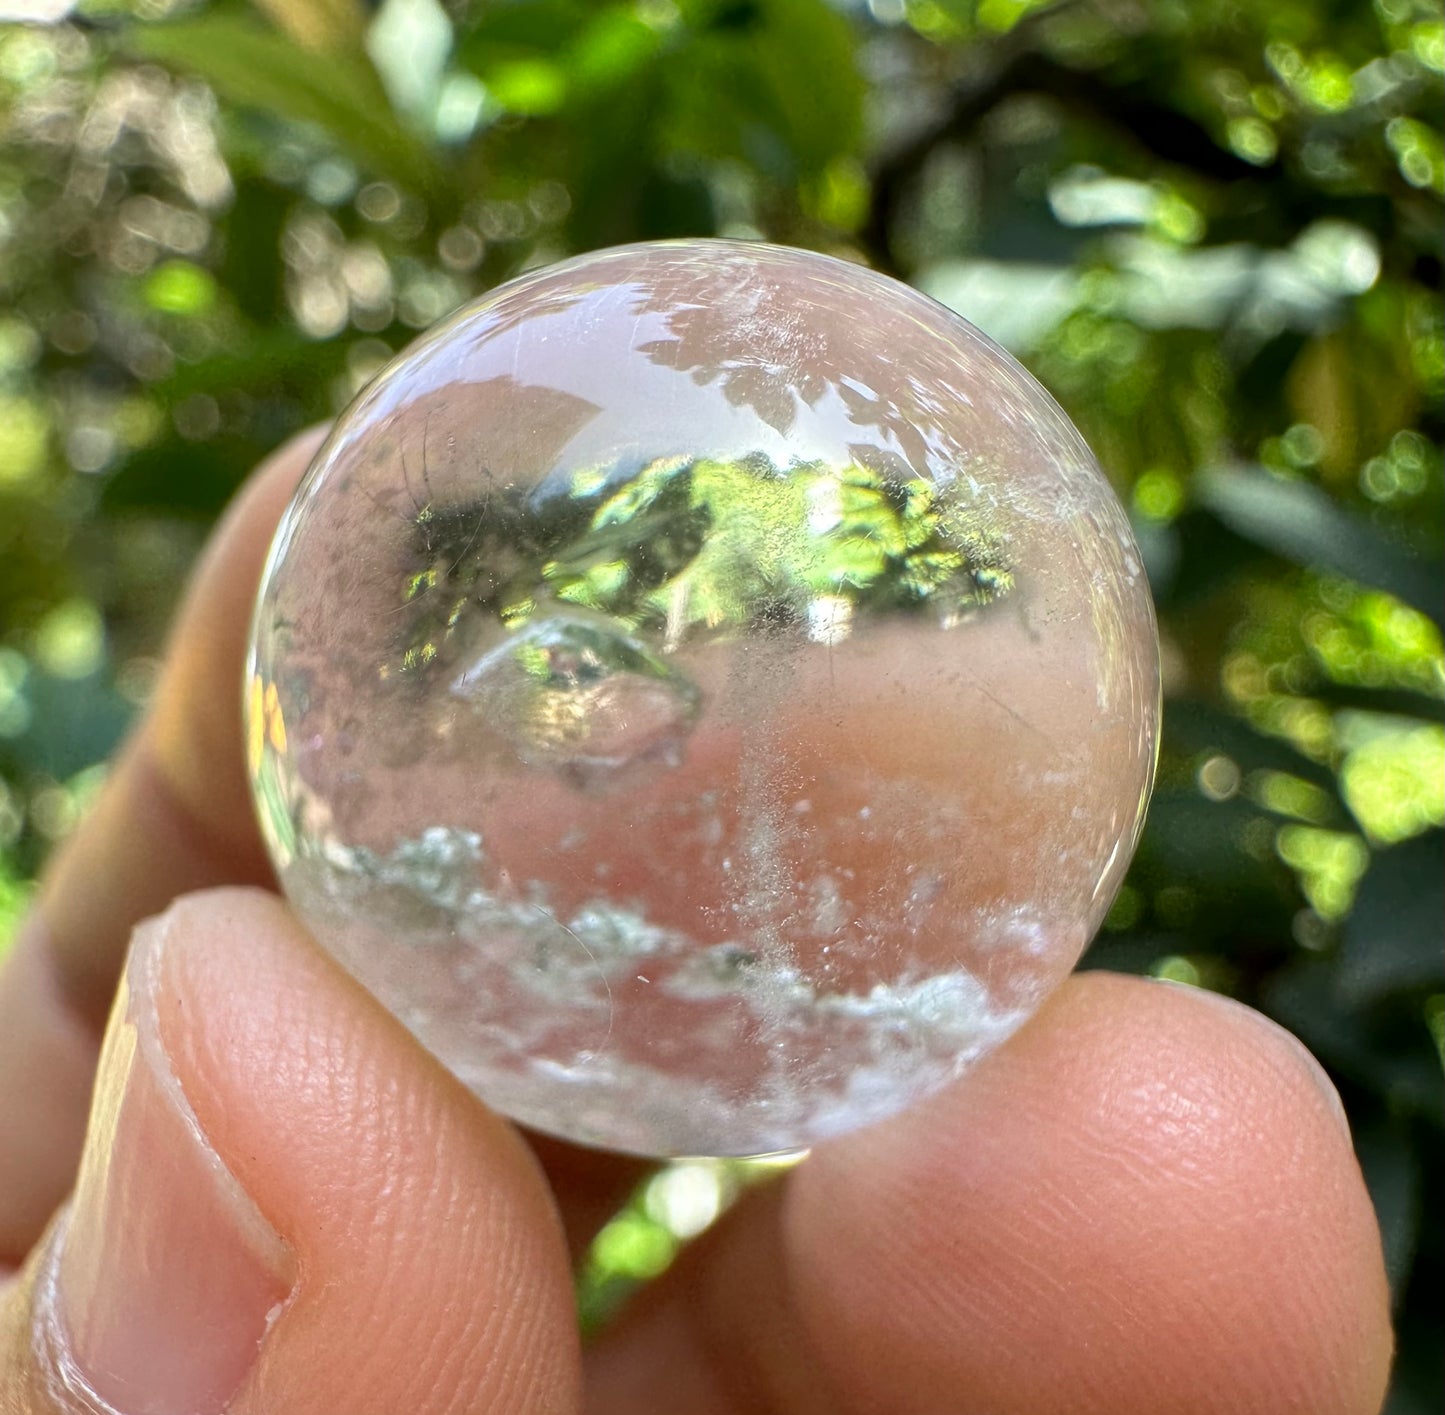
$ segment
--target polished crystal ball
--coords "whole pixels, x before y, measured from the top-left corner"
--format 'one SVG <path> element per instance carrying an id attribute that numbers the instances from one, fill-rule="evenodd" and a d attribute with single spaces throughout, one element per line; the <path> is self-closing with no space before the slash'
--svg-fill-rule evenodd
<path id="1" fill-rule="evenodd" d="M 583 1143 L 646 1155 L 746 1155 L 795 1149 L 889 1115 L 950 1082 L 1022 1024 L 1066 975 L 1112 902 L 1138 835 L 1154 767 L 1159 688 L 1152 604 L 1129 525 L 1085 444 L 1060 409 L 1016 361 L 951 312 L 901 284 L 837 259 L 758 244 L 692 240 L 612 249 L 526 274 L 463 309 L 411 346 L 361 394 L 322 447 L 278 530 L 260 597 L 248 670 L 249 763 L 264 830 L 284 890 L 317 938 L 483 1100 L 529 1126 Z"/>

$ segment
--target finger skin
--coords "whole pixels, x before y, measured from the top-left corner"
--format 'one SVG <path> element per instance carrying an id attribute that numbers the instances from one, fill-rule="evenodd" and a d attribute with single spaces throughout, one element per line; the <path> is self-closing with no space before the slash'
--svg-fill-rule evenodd
<path id="1" fill-rule="evenodd" d="M 59 987 L 51 961 L 33 931 L 8 957 L 0 977 L 0 1275 L 19 1264 L 48 1221 L 58 1200 L 70 1187 L 81 1145 L 99 1038 L 90 1025 L 74 1013 Z"/>
<path id="2" fill-rule="evenodd" d="M 512 1127 L 482 1107 L 358 986 L 318 950 L 280 901 L 260 891 L 218 890 L 180 900 L 170 911 L 155 997 L 162 1044 L 205 1140 L 294 1257 L 294 1287 L 265 1332 L 255 1363 L 226 1407 L 228 1415 L 471 1415 L 570 1415 L 578 1409 L 578 1356 L 570 1274 L 559 1222 L 536 1159 Z M 17 1287 L 0 1327 L 0 1406 L 5 1415 L 49 1415 L 60 1410 L 31 1362 L 26 1289 Z"/>
<path id="3" fill-rule="evenodd" d="M 221 883 L 261 883 L 270 878 L 247 796 L 240 742 L 241 668 L 250 607 L 272 529 L 322 435 L 318 429 L 295 440 L 264 465 L 224 520 L 197 569 L 154 703 L 117 762 L 96 806 L 48 869 L 39 898 L 0 973 L 0 1266 L 17 1263 L 34 1243 L 70 1183 L 83 1137 L 95 1055 L 131 929 L 185 891 Z"/>
<path id="4" fill-rule="evenodd" d="M 1237 1004 L 1150 982 L 1092 974 L 1074 978 L 1032 1024 L 948 1093 L 895 1120 L 822 1148 L 780 1187 L 742 1209 L 657 1288 L 646 1305 L 590 1355 L 591 1415 L 664 1408 L 677 1415 L 786 1411 L 791 1415 L 1257 1415 L 1374 1415 L 1383 1399 L 1391 1348 L 1387 1295 L 1377 1225 L 1332 1090 L 1297 1041 Z"/>
<path id="5" fill-rule="evenodd" d="M 254 599 L 274 527 L 324 434 L 315 428 L 289 443 L 258 469 L 218 528 L 197 567 L 175 626 L 155 697 L 93 814 L 49 869 L 37 910 L 60 981 L 78 1012 L 102 1027 L 130 933 L 138 921 L 161 911 L 177 895 L 214 883 L 264 883 L 272 878 L 255 822 L 241 745 L 242 668 Z"/>
<path id="6" fill-rule="evenodd" d="M 550 1199 L 530 1153 L 508 1124 L 483 1109 L 365 994 L 310 945 L 285 909 L 271 897 L 227 892 L 179 906 L 209 912 L 192 930 L 198 946 L 174 951 L 169 1043 L 198 1118 L 260 1209 L 297 1251 L 303 1281 L 294 1305 L 278 1322 L 236 1415 L 411 1411 L 450 1415 L 481 1410 L 567 1411 L 575 1406 L 575 1341 L 569 1271 Z"/>
<path id="7" fill-rule="evenodd" d="M 293 440 L 259 468 L 219 527 L 200 563 L 178 618 L 155 699 L 112 771 L 100 801 L 48 870 L 39 900 L 0 973 L 0 1270 L 19 1265 L 71 1183 L 83 1139 L 95 1055 L 132 927 L 187 892 L 217 885 L 274 883 L 251 808 L 241 733 L 242 668 L 252 606 L 275 525 L 325 433 L 317 428 Z M 543 1163 L 558 1183 L 572 1249 L 580 1250 L 644 1171 L 640 1166 L 549 1141 L 542 1146 Z"/>

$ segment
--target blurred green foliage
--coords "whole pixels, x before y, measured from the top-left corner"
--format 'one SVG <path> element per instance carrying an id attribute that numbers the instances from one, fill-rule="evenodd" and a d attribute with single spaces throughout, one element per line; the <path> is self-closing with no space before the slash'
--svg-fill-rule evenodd
<path id="1" fill-rule="evenodd" d="M 153 682 L 164 623 L 207 526 L 258 458 L 304 424 L 334 414 L 406 340 L 466 298 L 535 263 L 622 240 L 717 232 L 810 246 L 870 262 L 949 303 L 1025 359 L 1079 422 L 1132 511 L 1161 612 L 1167 708 L 1159 787 L 1137 863 L 1088 961 L 1230 992 L 1277 1016 L 1318 1052 L 1342 1089 L 1382 1222 L 1402 1336 L 1392 1415 L 1438 1409 L 1442 1258 L 1442 1117 L 1445 678 L 1441 657 L 1445 320 L 1440 300 L 1445 159 L 1440 106 L 1445 30 L 1436 0 L 1166 0 L 1138 6 L 1097 0 L 383 0 L 83 0 L 67 24 L 0 28 L 0 935 L 9 932 L 45 854 L 74 824 L 112 746 Z M 689 1171 L 644 1193 L 594 1253 L 589 1293 L 657 1271 L 695 1215 L 738 1181 Z"/>

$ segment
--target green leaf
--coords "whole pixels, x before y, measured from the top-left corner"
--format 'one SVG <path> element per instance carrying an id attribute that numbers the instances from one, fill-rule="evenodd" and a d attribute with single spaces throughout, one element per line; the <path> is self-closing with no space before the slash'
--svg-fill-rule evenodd
<path id="1" fill-rule="evenodd" d="M 254 0 L 259 8 L 269 14 L 274 23 L 302 46 L 314 51 L 331 50 L 359 41 L 365 29 L 365 12 L 360 0 Z"/>
<path id="2" fill-rule="evenodd" d="M 765 21 L 755 40 L 758 68 L 768 84 L 785 131 L 804 173 L 821 173 L 833 158 L 852 152 L 861 134 L 864 86 L 856 64 L 854 28 L 836 8 L 824 0 L 770 0 L 764 7 Z"/>
<path id="3" fill-rule="evenodd" d="M 569 64 L 575 83 L 580 90 L 589 93 L 611 89 L 628 80 L 652 60 L 661 47 L 661 38 L 657 30 L 638 19 L 630 7 L 616 6 L 605 10 L 583 29 L 570 49 Z"/>
<path id="4" fill-rule="evenodd" d="M 445 177 L 429 149 L 399 123 L 371 61 L 359 50 L 312 54 L 300 48 L 286 36 L 241 17 L 220 13 L 170 25 L 136 27 L 126 40 L 133 53 L 201 78 L 224 100 L 278 117 L 318 126 L 373 174 L 388 176 L 406 188 L 433 194 L 445 191 Z"/>
<path id="5" fill-rule="evenodd" d="M 1398 1304 L 1411 1270 L 1419 1237 L 1421 1198 L 1420 1166 L 1407 1128 L 1397 1123 L 1374 1123 L 1356 1133 L 1356 1150 L 1379 1223 L 1387 1275 L 1393 1296 Z"/>
<path id="6" fill-rule="evenodd" d="M 467 23 L 458 47 L 458 57 L 478 75 L 500 55 L 514 56 L 520 53 L 554 54 L 569 46 L 588 12 L 572 0 L 495 0 L 490 4 L 478 7 L 475 19 Z"/>
<path id="7" fill-rule="evenodd" d="M 1439 566 L 1426 563 L 1362 518 L 1335 503 L 1321 490 L 1303 483 L 1284 481 L 1257 470 L 1233 469 L 1202 473 L 1194 483 L 1195 498 L 1238 534 L 1294 563 L 1321 568 L 1385 591 L 1432 618 L 1438 624 L 1445 625 L 1445 599 Z"/>
<path id="8" fill-rule="evenodd" d="M 13 744 L 13 749 L 26 771 L 64 781 L 105 758 L 115 749 L 133 715 L 133 708 L 118 695 L 107 673 L 97 671 L 78 681 L 41 673 L 33 674 L 27 689 L 32 711 L 29 727 Z"/>
<path id="9" fill-rule="evenodd" d="M 1353 1005 L 1368 1005 L 1393 994 L 1421 988 L 1445 986 L 1445 952 L 1441 939 L 1441 920 L 1445 918 L 1445 833 L 1436 830 L 1377 854 L 1360 887 L 1353 912 L 1346 923 L 1335 985 Z"/>
<path id="10" fill-rule="evenodd" d="M 1172 699 L 1165 703 L 1163 726 L 1164 748 L 1188 757 L 1217 752 L 1232 758 L 1246 774 L 1259 769 L 1285 773 L 1317 785 L 1340 806 L 1340 816 L 1345 819 L 1335 774 L 1329 768 L 1311 760 L 1290 743 L 1257 730 L 1245 720 L 1200 701 Z"/>
<path id="11" fill-rule="evenodd" d="M 1436 723 L 1445 721 L 1445 702 L 1422 693 L 1409 690 L 1360 686 L 1330 682 L 1312 686 L 1309 695 L 1332 709 L 1350 709 L 1360 712 L 1408 717 Z"/>
<path id="12" fill-rule="evenodd" d="M 1289 868 L 1272 852 L 1260 852 L 1251 847 L 1263 828 L 1266 841 L 1272 836 L 1273 826 L 1261 810 L 1244 797 L 1212 802 L 1195 790 L 1156 789 L 1135 863 L 1136 882 L 1150 889 L 1161 885 L 1186 888 L 1198 904 L 1190 926 L 1196 939 L 1210 939 L 1209 946 L 1227 950 L 1249 950 L 1262 943 L 1272 948 L 1304 901 Z"/>
<path id="13" fill-rule="evenodd" d="M 281 248 L 283 233 L 293 199 L 290 193 L 250 172 L 234 172 L 235 198 L 224 222 L 224 239 L 218 279 L 241 313 L 260 327 L 271 328 L 286 322 L 285 269 Z"/>
<path id="14" fill-rule="evenodd" d="M 185 316 L 199 315 L 211 309 L 215 302 L 217 291 L 215 278 L 203 268 L 185 260 L 170 260 L 155 268 L 144 282 L 143 293 L 147 304 L 158 311 Z"/>
<path id="15" fill-rule="evenodd" d="M 664 72 L 670 88 L 665 139 L 678 153 L 746 163 L 780 184 L 821 178 L 835 160 L 856 156 L 861 136 L 864 86 L 857 68 L 853 27 L 824 0 L 759 0 L 743 24 L 721 26 L 702 19 L 687 44 L 670 56 Z"/>
<path id="16" fill-rule="evenodd" d="M 1438 1129 L 1445 1099 L 1438 1056 L 1418 1008 L 1382 1005 L 1364 1010 L 1350 1006 L 1339 990 L 1330 959 L 1309 956 L 1268 977 L 1262 989 L 1263 1008 L 1294 1033 L 1331 1068 L 1356 1083 L 1376 1092 L 1397 1115 L 1415 1114 Z"/>
<path id="17" fill-rule="evenodd" d="M 514 59 L 497 65 L 486 73 L 486 87 L 492 98 L 507 112 L 523 116 L 544 116 L 556 112 L 565 102 L 567 91 L 566 75 L 559 66 L 542 59 Z"/>

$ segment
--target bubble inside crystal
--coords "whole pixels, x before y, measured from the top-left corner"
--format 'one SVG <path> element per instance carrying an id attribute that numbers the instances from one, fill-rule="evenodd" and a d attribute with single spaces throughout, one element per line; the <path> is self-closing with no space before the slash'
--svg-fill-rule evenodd
<path id="1" fill-rule="evenodd" d="M 1112 901 L 1136 839 L 1153 769 L 1158 693 L 1152 608 L 1127 522 L 1078 434 L 1030 375 L 963 321 L 907 288 L 840 261 L 776 247 L 700 241 L 620 248 L 531 273 L 464 309 L 393 362 L 339 422 L 282 521 L 261 593 L 250 663 L 249 738 L 257 807 L 284 888 L 317 937 L 485 1100 L 529 1125 L 582 1142 L 647 1154 L 745 1154 L 796 1148 L 892 1113 L 950 1081 L 1021 1024 L 1066 974 Z"/>
<path id="2" fill-rule="evenodd" d="M 462 672 L 450 688 L 510 741 L 519 762 L 566 771 L 580 784 L 600 782 L 650 761 L 676 766 L 684 739 L 696 715 L 699 694 L 694 684 L 663 657 L 615 622 L 562 611 L 528 622 Z"/>

